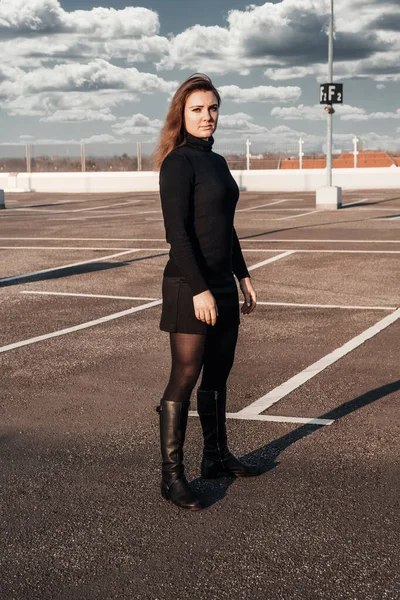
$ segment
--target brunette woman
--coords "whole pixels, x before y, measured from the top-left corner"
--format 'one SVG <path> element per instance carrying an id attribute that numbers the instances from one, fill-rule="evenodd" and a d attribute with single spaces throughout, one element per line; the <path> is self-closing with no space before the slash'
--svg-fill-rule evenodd
<path id="1" fill-rule="evenodd" d="M 212 151 L 221 101 L 219 94 L 207 75 L 196 73 L 179 86 L 172 100 L 155 154 L 155 168 L 160 167 L 160 193 L 167 241 L 170 245 L 170 257 L 165 269 L 162 284 L 163 302 L 160 329 L 169 333 L 172 362 L 170 378 L 159 405 L 162 464 L 161 495 L 180 507 L 191 510 L 199 510 L 203 506 L 190 487 L 184 475 L 183 450 L 191 394 L 203 366 L 201 383 L 197 393 L 197 408 L 205 441 L 200 474 L 206 479 L 229 475 L 240 477 L 258 475 L 261 469 L 244 464 L 228 450 L 226 430 L 226 383 L 233 364 L 240 320 L 238 291 L 234 276 L 238 279 L 244 298 L 241 314 L 250 314 L 256 308 L 256 297 L 233 224 L 239 190 L 224 158 Z"/>

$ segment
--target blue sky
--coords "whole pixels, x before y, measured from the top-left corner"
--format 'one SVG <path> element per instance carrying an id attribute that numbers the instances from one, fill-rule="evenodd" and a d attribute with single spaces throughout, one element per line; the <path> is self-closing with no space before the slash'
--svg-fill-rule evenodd
<path id="1" fill-rule="evenodd" d="M 295 147 L 300 136 L 304 139 L 306 148 L 321 148 L 325 139 L 325 114 L 319 104 L 319 84 L 327 80 L 327 28 L 329 0 L 277 0 L 246 5 L 236 0 L 156 0 L 127 4 L 127 0 L 105 2 L 89 0 L 0 0 L 0 143 L 65 144 L 83 141 L 110 148 L 127 148 L 139 141 L 155 144 L 173 93 L 185 78 L 196 71 L 207 72 L 222 95 L 220 119 L 215 138 L 220 147 L 231 148 L 250 138 L 253 151 Z M 338 107 L 334 123 L 336 149 L 349 149 L 353 135 L 358 135 L 366 148 L 383 147 L 400 151 L 400 104 L 399 100 L 400 22 L 397 0 L 335 0 L 336 26 L 334 80 L 344 82 L 344 106 Z"/>

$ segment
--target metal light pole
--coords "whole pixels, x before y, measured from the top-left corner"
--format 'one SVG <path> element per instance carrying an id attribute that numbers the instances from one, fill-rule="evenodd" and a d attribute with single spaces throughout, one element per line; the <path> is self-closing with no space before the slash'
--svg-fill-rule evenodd
<path id="1" fill-rule="evenodd" d="M 332 186 L 332 156 L 333 134 L 333 114 L 328 111 L 327 118 L 327 152 L 326 169 L 327 173 L 326 182 L 326 186 Z M 333 6 L 333 0 L 330 0 L 330 11 L 329 34 L 328 57 L 328 81 L 333 83 L 333 21 L 334 17 Z"/>
<path id="2" fill-rule="evenodd" d="M 358 160 L 357 158 L 359 153 L 358 150 L 358 142 L 360 141 L 358 137 L 354 135 L 353 140 L 352 138 L 354 149 L 353 147 L 354 163 L 354 168 L 357 168 L 358 164 Z"/>
<path id="3" fill-rule="evenodd" d="M 303 169 L 303 158 L 304 154 L 303 149 L 304 140 L 300 138 L 299 141 L 299 169 Z"/>
<path id="4" fill-rule="evenodd" d="M 250 170 L 250 147 L 251 143 L 249 139 L 247 139 L 246 142 L 246 170 Z"/>
<path id="5" fill-rule="evenodd" d="M 325 109 L 327 113 L 327 140 L 326 163 L 326 182 L 325 186 L 317 189 L 316 194 L 316 208 L 322 210 L 334 210 L 340 208 L 342 204 L 342 191 L 340 187 L 332 186 L 332 157 L 333 135 L 333 115 L 334 113 L 333 104 L 338 103 L 343 104 L 343 84 L 333 83 L 333 40 L 334 18 L 334 1 L 330 0 L 330 6 L 329 32 L 328 51 L 328 83 L 320 85 L 320 104 L 326 104 Z"/>
<path id="6" fill-rule="evenodd" d="M 86 160 L 85 143 L 83 142 L 81 142 L 81 171 L 84 172 L 86 171 Z"/>

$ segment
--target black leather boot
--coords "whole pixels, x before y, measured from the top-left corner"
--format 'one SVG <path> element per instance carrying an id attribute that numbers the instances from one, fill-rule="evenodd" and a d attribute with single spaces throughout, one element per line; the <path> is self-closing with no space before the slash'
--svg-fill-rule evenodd
<path id="1" fill-rule="evenodd" d="M 203 507 L 199 500 L 191 489 L 184 474 L 183 455 L 183 448 L 188 418 L 189 402 L 182 402 L 166 401 L 162 398 L 160 404 L 156 409 L 160 416 L 160 436 L 162 460 L 162 471 L 161 492 L 163 497 L 182 508 L 190 510 L 199 510 Z"/>
<path id="2" fill-rule="evenodd" d="M 238 477 L 247 477 L 260 475 L 263 471 L 259 467 L 247 465 L 242 462 L 229 451 L 227 444 L 226 421 L 226 387 L 217 391 L 197 390 L 197 408 L 202 427 L 204 440 L 204 446 L 203 457 L 201 467 L 201 473 L 202 477 L 208 479 L 231 475 Z"/>

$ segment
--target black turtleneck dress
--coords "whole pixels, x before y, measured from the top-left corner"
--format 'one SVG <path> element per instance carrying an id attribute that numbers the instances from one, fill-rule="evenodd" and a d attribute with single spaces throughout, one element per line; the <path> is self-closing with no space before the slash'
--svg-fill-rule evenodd
<path id="1" fill-rule="evenodd" d="M 166 156 L 161 166 L 159 180 L 161 201 L 167 241 L 170 245 L 169 260 L 165 268 L 162 286 L 163 302 L 160 329 L 171 332 L 206 334 L 209 325 L 197 319 L 194 312 L 193 296 L 210 289 L 216 301 L 219 314 L 218 320 L 233 325 L 240 323 L 238 293 L 234 275 L 239 279 L 249 276 L 234 226 L 234 214 L 240 191 L 231 174 L 225 159 L 212 151 L 213 137 L 205 140 L 186 133 L 186 144 L 176 148 Z"/>

